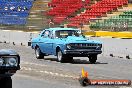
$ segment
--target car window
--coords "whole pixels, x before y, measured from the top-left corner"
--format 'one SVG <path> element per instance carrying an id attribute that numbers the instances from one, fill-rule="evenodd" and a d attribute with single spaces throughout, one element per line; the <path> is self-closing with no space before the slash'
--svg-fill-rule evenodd
<path id="1" fill-rule="evenodd" d="M 74 36 L 78 37 L 82 35 L 81 34 L 78 30 L 58 30 L 60 31 L 56 31 L 56 37 L 59 38 L 65 38 L 69 36 Z"/>
<path id="2" fill-rule="evenodd" d="M 49 38 L 54 38 L 53 33 L 54 32 L 50 31 L 49 36 Z"/>
<path id="3" fill-rule="evenodd" d="M 46 31 L 43 32 L 45 33 L 42 33 L 42 37 L 47 38 L 50 36 L 50 31 L 46 30 Z"/>

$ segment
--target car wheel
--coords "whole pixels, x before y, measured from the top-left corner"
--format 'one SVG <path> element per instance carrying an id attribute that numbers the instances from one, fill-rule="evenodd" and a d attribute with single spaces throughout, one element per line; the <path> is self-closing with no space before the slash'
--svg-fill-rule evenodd
<path id="1" fill-rule="evenodd" d="M 57 53 L 57 60 L 60 62 L 64 62 L 64 58 L 63 54 L 61 50 L 58 50 Z"/>
<path id="2" fill-rule="evenodd" d="M 41 51 L 39 47 L 38 46 L 35 50 L 35 54 L 37 59 L 44 59 L 44 55 Z"/>
<path id="3" fill-rule="evenodd" d="M 0 88 L 12 88 L 12 81 L 11 77 L 5 77 L 1 79 L 0 80 Z"/>
<path id="4" fill-rule="evenodd" d="M 90 63 L 94 64 L 95 62 L 96 64 L 97 56 L 98 55 L 90 55 L 89 58 Z"/>

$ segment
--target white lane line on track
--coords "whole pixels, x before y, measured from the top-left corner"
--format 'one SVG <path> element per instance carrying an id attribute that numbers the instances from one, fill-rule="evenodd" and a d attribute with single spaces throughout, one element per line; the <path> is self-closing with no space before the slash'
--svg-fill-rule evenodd
<path id="1" fill-rule="evenodd" d="M 33 71 L 38 72 L 36 73 L 41 73 L 48 74 L 54 76 L 58 76 L 68 78 L 79 79 L 79 75 L 78 77 L 67 75 L 62 74 L 58 73 L 54 73 L 52 72 L 46 71 L 35 69 L 34 69 L 27 67 L 21 67 L 22 70 Z M 26 62 L 22 61 L 21 60 L 22 64 L 32 65 L 44 67 L 48 65 L 42 65 L 34 63 Z M 96 77 L 98 77 L 98 78 L 103 79 L 106 77 L 116 79 L 119 77 L 114 77 L 101 75 Z M 93 76 L 95 77 L 97 76 Z"/>
<path id="2" fill-rule="evenodd" d="M 49 75 L 62 77 L 75 79 L 79 79 L 79 77 L 72 76 L 63 74 L 56 73 L 47 71 L 44 71 L 36 69 L 29 68 L 25 67 L 21 67 L 21 70 L 32 71 L 36 71 L 34 72 L 40 73 L 49 74 Z"/>

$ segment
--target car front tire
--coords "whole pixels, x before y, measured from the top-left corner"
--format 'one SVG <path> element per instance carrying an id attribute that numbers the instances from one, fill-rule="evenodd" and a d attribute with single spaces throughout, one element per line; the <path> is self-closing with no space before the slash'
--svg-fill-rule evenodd
<path id="1" fill-rule="evenodd" d="M 91 55 L 87 58 L 89 58 L 90 63 L 94 64 L 95 62 L 96 64 L 97 56 L 98 55 Z"/>
<path id="2" fill-rule="evenodd" d="M 44 59 L 44 55 L 41 51 L 39 47 L 38 46 L 35 50 L 35 54 L 37 59 Z"/>

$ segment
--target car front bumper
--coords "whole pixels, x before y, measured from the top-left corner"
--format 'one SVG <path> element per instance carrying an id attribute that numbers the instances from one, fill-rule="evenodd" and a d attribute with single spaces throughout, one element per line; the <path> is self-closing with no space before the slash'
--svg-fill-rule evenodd
<path id="1" fill-rule="evenodd" d="M 80 57 L 78 56 L 82 57 L 85 57 L 89 55 L 96 54 L 101 54 L 103 52 L 100 50 L 89 50 L 81 49 L 77 49 L 75 50 L 64 50 L 64 54 L 67 55 L 73 56 L 76 57 Z"/>
<path id="2" fill-rule="evenodd" d="M 0 78 L 5 77 L 9 77 L 15 74 L 17 70 L 20 70 L 20 66 L 19 65 L 16 67 L 1 67 L 0 65 Z"/>

